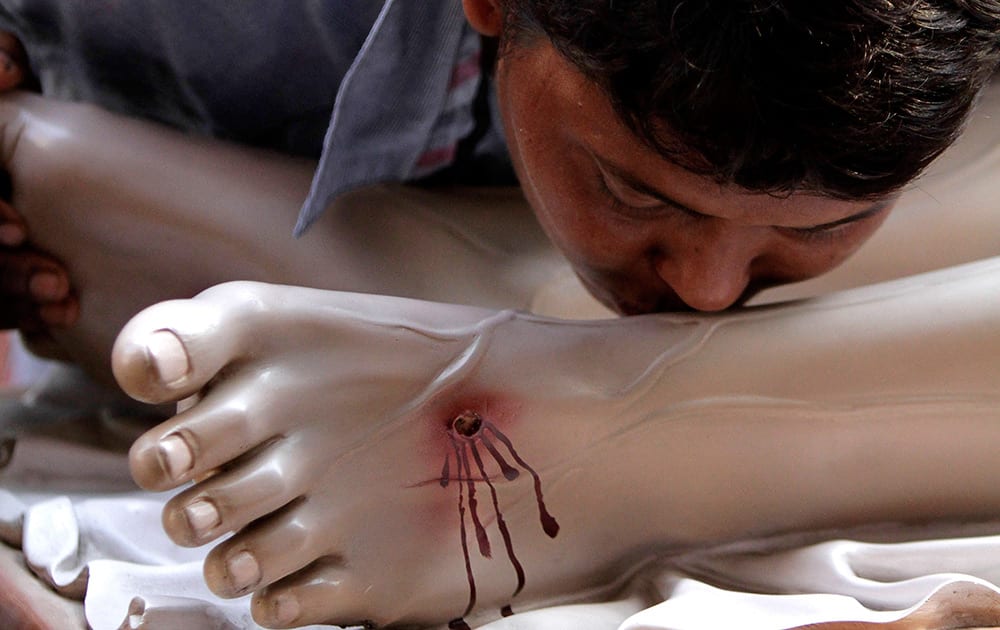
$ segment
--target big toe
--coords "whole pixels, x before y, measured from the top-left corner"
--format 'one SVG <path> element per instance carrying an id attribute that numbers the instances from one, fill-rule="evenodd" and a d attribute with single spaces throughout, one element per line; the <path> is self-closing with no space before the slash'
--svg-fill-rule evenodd
<path id="1" fill-rule="evenodd" d="M 136 315 L 120 332 L 112 350 L 112 369 L 117 381 L 126 393 L 139 400 L 151 403 L 162 403 L 180 400 L 197 392 L 209 382 L 219 370 L 232 360 L 234 347 L 231 330 L 223 324 L 223 316 L 214 305 L 200 303 L 196 300 L 175 300 L 154 305 Z"/>

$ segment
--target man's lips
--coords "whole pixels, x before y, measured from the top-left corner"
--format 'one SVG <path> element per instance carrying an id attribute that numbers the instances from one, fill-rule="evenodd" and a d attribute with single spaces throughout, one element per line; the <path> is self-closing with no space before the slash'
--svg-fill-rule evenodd
<path id="1" fill-rule="evenodd" d="M 657 312 L 684 311 L 690 311 L 694 310 L 671 291 L 669 294 L 665 293 L 655 299 L 636 298 L 628 295 L 623 291 L 608 288 L 583 274 L 576 273 L 582 283 L 591 295 L 605 306 L 620 315 L 625 316 L 639 315 Z"/>
<path id="2" fill-rule="evenodd" d="M 627 291 L 610 288 L 582 274 L 577 274 L 585 288 L 602 304 L 622 316 L 630 316 L 654 313 L 677 312 L 701 312 L 686 303 L 671 289 L 665 285 L 665 290 L 654 296 L 633 296 Z M 741 307 L 758 293 L 767 288 L 784 283 L 784 281 L 755 280 L 748 285 L 743 292 L 726 310 Z"/>

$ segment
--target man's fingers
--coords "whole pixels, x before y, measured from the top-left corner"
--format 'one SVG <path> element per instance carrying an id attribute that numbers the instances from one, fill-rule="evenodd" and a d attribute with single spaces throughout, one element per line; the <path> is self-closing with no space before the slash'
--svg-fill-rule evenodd
<path id="1" fill-rule="evenodd" d="M 2 248 L 0 252 L 0 294 L 13 298 L 22 299 L 29 295 L 31 278 L 36 269 L 40 271 L 46 269 L 39 264 L 43 262 L 39 260 L 31 253 L 21 249 Z"/>
<path id="2" fill-rule="evenodd" d="M 11 33 L 0 30 L 0 91 L 6 91 L 14 89 L 23 85 L 29 73 L 27 62 L 27 56 L 21 42 Z"/>
<path id="3" fill-rule="evenodd" d="M 16 88 L 23 82 L 24 74 L 22 67 L 16 63 L 10 55 L 4 50 L 0 48 L 0 91 L 8 91 Z"/>
<path id="4" fill-rule="evenodd" d="M 68 274 L 59 262 L 43 253 L 24 246 L 28 237 L 28 229 L 22 217 L 7 201 L 0 200 L 0 329 L 16 328 L 26 332 L 39 332 L 51 327 L 61 327 L 71 325 L 79 315 L 79 303 L 72 291 Z M 21 42 L 12 32 L 0 31 L 0 92 L 37 87 L 37 82 L 31 73 L 26 52 Z M 4 172 L 0 195 L 9 200 L 10 189 L 9 180 Z"/>
<path id="5" fill-rule="evenodd" d="M 0 199 L 0 246 L 11 247 L 16 247 L 23 244 L 27 237 L 27 230 L 22 217 L 10 204 Z"/>
<path id="6" fill-rule="evenodd" d="M 22 244 L 26 237 L 26 233 L 22 224 L 15 223 L 0 223 L 0 246 L 11 247 L 16 247 Z"/>
<path id="7" fill-rule="evenodd" d="M 0 294 L 3 306 L 0 310 L 0 330 L 18 330 L 24 333 L 45 333 L 56 328 L 66 328 L 75 323 L 79 317 L 80 308 L 78 299 L 74 294 L 59 303 L 42 305 L 24 300 L 16 301 Z"/>
<path id="8" fill-rule="evenodd" d="M 68 327 L 75 323 L 79 316 L 79 303 L 75 295 L 71 295 L 58 303 L 42 305 L 37 310 L 37 318 L 47 327 Z M 18 327 L 24 327 L 23 323 Z M 36 317 L 32 314 L 32 318 Z"/>
<path id="9" fill-rule="evenodd" d="M 50 327 L 65 327 L 73 324 L 79 316 L 79 303 L 71 288 L 69 276 L 56 260 L 40 252 L 24 248 L 13 249 L 0 247 L 0 329 L 17 328 L 26 331 L 40 330 Z"/>
<path id="10" fill-rule="evenodd" d="M 79 304 L 76 297 L 72 296 L 59 303 L 40 306 L 31 302 L 7 300 L 5 296 L 0 296 L 0 300 L 6 300 L 0 312 L 0 330 L 11 330 L 16 329 L 24 333 L 44 333 L 55 328 L 64 328 L 73 324 L 79 316 Z"/>
<path id="11" fill-rule="evenodd" d="M 23 248 L 16 249 L 0 248 L 0 294 L 15 298 L 24 298 L 42 304 L 58 303 L 70 296 L 70 282 L 66 273 L 54 259 L 39 252 Z"/>

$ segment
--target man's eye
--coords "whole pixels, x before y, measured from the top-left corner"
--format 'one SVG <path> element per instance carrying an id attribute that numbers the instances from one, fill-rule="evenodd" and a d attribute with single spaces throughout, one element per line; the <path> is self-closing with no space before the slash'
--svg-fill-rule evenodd
<path id="1" fill-rule="evenodd" d="M 791 233 L 797 238 L 804 241 L 819 241 L 830 240 L 840 233 L 845 231 L 849 228 L 851 224 L 840 224 L 835 226 L 810 228 L 788 228 Z"/>
<path id="2" fill-rule="evenodd" d="M 661 200 L 643 194 L 633 190 L 623 185 L 614 178 L 606 175 L 602 171 L 600 179 L 603 187 L 609 196 L 613 197 L 613 201 L 616 205 L 620 205 L 639 210 L 646 210 L 660 207 L 663 205 Z"/>
<path id="3" fill-rule="evenodd" d="M 892 206 L 894 197 L 881 202 L 861 213 L 840 221 L 824 226 L 818 226 L 806 228 L 783 228 L 791 235 L 803 241 L 813 241 L 828 240 L 843 235 L 849 234 L 852 230 L 869 222 L 874 218 L 884 215 Z"/>
<path id="4" fill-rule="evenodd" d="M 619 195 L 612 191 L 608 185 L 602 180 L 600 186 L 603 192 L 603 196 L 609 201 L 609 207 L 611 212 L 618 215 L 632 219 L 642 220 L 646 220 L 659 217 L 663 210 L 664 206 L 658 203 L 654 205 L 635 205 L 631 202 L 622 200 Z"/>

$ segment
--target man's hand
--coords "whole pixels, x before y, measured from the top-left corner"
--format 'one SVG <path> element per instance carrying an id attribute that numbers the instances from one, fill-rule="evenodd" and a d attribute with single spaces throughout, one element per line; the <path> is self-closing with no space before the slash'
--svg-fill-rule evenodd
<path id="1" fill-rule="evenodd" d="M 79 306 L 72 292 L 67 271 L 59 261 L 31 245 L 28 239 L 28 227 L 18 212 L 6 202 L 0 201 L 0 329 L 16 328 L 28 333 L 39 332 L 49 327 L 62 327 L 70 325 L 76 320 Z M 19 40 L 12 33 L 0 32 L 0 93 L 19 88 L 31 88 L 37 84 L 30 72 L 25 51 Z"/>
<path id="2" fill-rule="evenodd" d="M 30 89 L 37 83 L 31 74 L 27 61 L 27 56 L 22 44 L 16 36 L 8 32 L 0 31 L 0 91 L 6 91 L 18 88 L 25 88 Z"/>
<path id="3" fill-rule="evenodd" d="M 4 242 L 0 250 L 0 329 L 16 328 L 27 333 L 40 332 L 50 327 L 63 327 L 71 325 L 77 319 L 79 306 L 71 290 L 66 270 L 52 257 L 27 245 L 12 247 L 7 245 L 10 236 L 17 235 L 16 222 L 0 225 L 0 241 Z M 0 212 L 10 210 L 7 204 L 0 202 Z"/>

